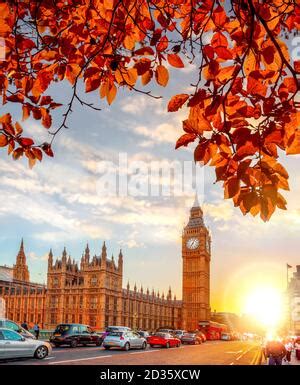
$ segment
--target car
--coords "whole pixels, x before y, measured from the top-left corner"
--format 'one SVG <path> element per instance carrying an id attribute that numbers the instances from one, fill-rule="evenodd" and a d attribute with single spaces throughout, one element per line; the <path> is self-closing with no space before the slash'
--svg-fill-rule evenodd
<path id="1" fill-rule="evenodd" d="M 77 347 L 79 344 L 84 346 L 92 344 L 97 346 L 101 346 L 104 337 L 98 334 L 91 328 L 87 325 L 77 324 L 69 324 L 65 323 L 63 324 L 59 324 L 54 331 L 50 338 L 50 342 L 56 347 L 64 345 L 68 345 L 73 348 Z"/>
<path id="2" fill-rule="evenodd" d="M 139 334 L 139 335 L 147 340 L 150 335 L 150 333 L 148 331 L 140 330 L 136 332 Z"/>
<path id="3" fill-rule="evenodd" d="M 106 328 L 106 332 L 111 333 L 109 332 L 120 331 L 132 331 L 132 329 L 128 327 L 124 326 L 109 326 Z"/>
<path id="4" fill-rule="evenodd" d="M 32 339 L 36 339 L 36 337 L 31 333 L 15 322 L 11 320 L 3 318 L 1 318 L 0 321 L 0 328 L 4 328 L 12 330 L 18 333 L 24 337 L 27 338 Z"/>
<path id="5" fill-rule="evenodd" d="M 229 341 L 233 338 L 231 338 L 231 334 L 229 333 L 221 333 L 221 340 L 228 341 Z"/>
<path id="6" fill-rule="evenodd" d="M 113 347 L 117 347 L 127 351 L 130 349 L 135 348 L 146 349 L 147 345 L 147 340 L 143 337 L 141 337 L 138 333 L 131 331 L 113 331 L 115 332 L 111 332 L 104 338 L 103 343 L 103 347 L 107 350 Z"/>
<path id="7" fill-rule="evenodd" d="M 152 335 L 148 338 L 148 342 L 151 347 L 157 346 L 161 346 L 166 348 L 175 347 L 180 347 L 181 343 L 180 339 L 173 335 L 169 333 L 162 332 L 158 332 L 153 335 Z"/>
<path id="8" fill-rule="evenodd" d="M 172 329 L 162 328 L 160 328 L 156 330 L 156 332 L 167 333 L 173 334 L 174 332 L 174 330 Z"/>
<path id="9" fill-rule="evenodd" d="M 203 342 L 201 334 L 196 332 L 187 332 L 182 335 L 181 340 L 182 344 L 200 344 Z"/>
<path id="10" fill-rule="evenodd" d="M 187 332 L 186 330 L 174 330 L 173 333 L 176 337 L 181 338 L 183 334 Z"/>
<path id="11" fill-rule="evenodd" d="M 5 359 L 18 358 L 33 357 L 39 359 L 43 359 L 52 353 L 52 348 L 50 343 L 30 338 L 26 338 L 14 331 L 10 329 L 6 328 L 0 328 L 0 358 L 1 360 Z"/>

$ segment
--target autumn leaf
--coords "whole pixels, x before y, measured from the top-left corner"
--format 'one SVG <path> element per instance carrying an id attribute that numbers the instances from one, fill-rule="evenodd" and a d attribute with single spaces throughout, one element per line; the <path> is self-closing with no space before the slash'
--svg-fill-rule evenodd
<path id="1" fill-rule="evenodd" d="M 195 140 L 196 136 L 195 134 L 184 134 L 177 140 L 176 144 L 175 149 L 177 149 L 182 146 L 187 146 L 187 145 Z"/>
<path id="2" fill-rule="evenodd" d="M 166 67 L 162 65 L 158 65 L 156 69 L 155 75 L 157 83 L 162 86 L 164 87 L 167 85 L 169 78 L 169 73 Z"/>
<path id="3" fill-rule="evenodd" d="M 189 97 L 189 95 L 187 94 L 179 94 L 172 97 L 168 104 L 168 110 L 169 112 L 173 112 L 178 111 L 178 109 L 182 107 Z"/>
<path id="4" fill-rule="evenodd" d="M 167 59 L 170 65 L 177 68 L 183 68 L 184 66 L 184 64 L 181 59 L 177 54 L 168 54 L 167 57 Z"/>
<path id="5" fill-rule="evenodd" d="M 0 147 L 3 147 L 7 146 L 8 143 L 8 139 L 6 135 L 0 134 Z"/>
<path id="6" fill-rule="evenodd" d="M 226 182 L 225 180 L 224 186 L 225 190 L 224 191 L 224 198 L 227 199 L 235 197 L 240 191 L 240 180 L 236 177 L 230 177 Z"/>
<path id="7" fill-rule="evenodd" d="M 117 89 L 115 85 L 114 84 L 113 82 L 109 88 L 108 93 L 107 92 L 106 96 L 109 106 L 112 103 L 115 98 L 117 93 Z"/>

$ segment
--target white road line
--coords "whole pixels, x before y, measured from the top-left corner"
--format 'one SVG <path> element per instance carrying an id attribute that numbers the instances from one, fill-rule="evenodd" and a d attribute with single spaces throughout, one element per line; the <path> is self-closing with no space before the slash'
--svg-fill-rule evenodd
<path id="1" fill-rule="evenodd" d="M 128 353 L 132 355 L 135 354 L 139 354 L 152 353 L 161 351 L 161 349 L 157 349 L 159 350 L 151 350 L 138 352 L 134 352 Z"/>
<path id="2" fill-rule="evenodd" d="M 236 358 L 237 361 L 241 359 L 239 358 L 241 358 L 246 354 L 253 349 L 254 349 L 254 347 L 250 347 L 248 350 L 244 351 L 241 355 Z"/>
<path id="3" fill-rule="evenodd" d="M 98 356 L 86 358 L 75 359 L 62 361 L 51 362 L 49 365 L 53 365 L 65 363 L 75 362 L 79 361 L 94 360 L 99 358 L 103 358 L 112 357 L 112 355 L 107 355 L 103 356 Z"/>
<path id="4" fill-rule="evenodd" d="M 234 362 L 233 362 L 229 364 L 232 365 L 230 366 L 234 365 Z"/>

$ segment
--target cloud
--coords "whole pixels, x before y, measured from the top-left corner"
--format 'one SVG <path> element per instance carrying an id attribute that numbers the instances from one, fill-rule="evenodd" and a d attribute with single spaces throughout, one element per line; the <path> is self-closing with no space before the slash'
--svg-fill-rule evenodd
<path id="1" fill-rule="evenodd" d="M 172 143 L 174 144 L 178 138 L 179 134 L 178 130 L 174 125 L 167 123 L 163 123 L 156 126 L 157 127 L 138 126 L 133 129 L 134 133 L 140 136 L 143 136 L 150 139 L 153 143 Z"/>

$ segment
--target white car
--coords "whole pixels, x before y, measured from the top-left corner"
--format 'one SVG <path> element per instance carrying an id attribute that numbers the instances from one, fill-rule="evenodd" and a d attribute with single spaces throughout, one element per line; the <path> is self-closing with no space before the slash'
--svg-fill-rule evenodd
<path id="1" fill-rule="evenodd" d="M 112 347 L 117 347 L 127 351 L 130 349 L 135 348 L 146 349 L 147 347 L 147 340 L 139 335 L 139 334 L 132 331 L 115 331 L 117 332 L 112 332 L 107 335 L 104 339 L 103 342 L 103 347 L 107 350 L 111 348 Z"/>
<path id="2" fill-rule="evenodd" d="M 43 359 L 50 355 L 52 351 L 52 347 L 48 342 L 37 340 L 25 338 L 21 335 L 16 332 L 6 328 L 0 328 L 0 360 L 6 359 L 17 358 L 33 357 L 39 359 Z"/>

